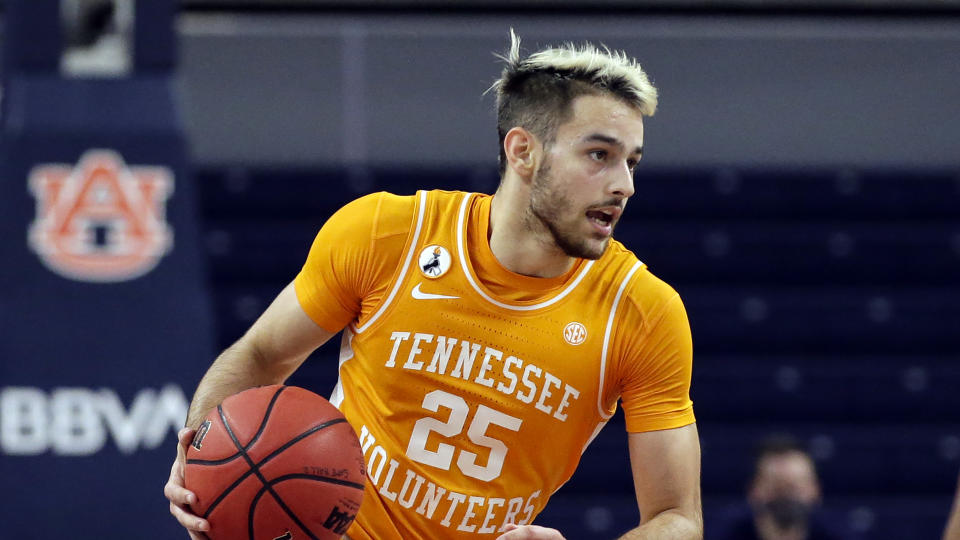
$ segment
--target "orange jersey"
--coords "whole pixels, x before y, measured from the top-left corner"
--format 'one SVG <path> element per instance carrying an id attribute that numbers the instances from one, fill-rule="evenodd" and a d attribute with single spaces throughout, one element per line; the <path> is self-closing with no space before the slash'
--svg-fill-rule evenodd
<path id="1" fill-rule="evenodd" d="M 337 212 L 320 231 L 295 285 L 301 307 L 318 324 L 331 332 L 343 329 L 338 382 L 331 398 L 358 432 L 369 474 L 363 506 L 348 533 L 351 539 L 496 538 L 506 523 L 530 524 L 550 497 L 571 476 L 585 448 L 622 402 L 629 432 L 676 428 L 695 422 L 689 394 L 692 350 L 688 320 L 678 295 L 617 241 L 611 241 L 600 260 L 578 260 L 568 273 L 554 278 L 535 278 L 512 273 L 500 265 L 488 246 L 490 195 L 423 190 L 407 198 L 381 192 L 358 199 Z"/>

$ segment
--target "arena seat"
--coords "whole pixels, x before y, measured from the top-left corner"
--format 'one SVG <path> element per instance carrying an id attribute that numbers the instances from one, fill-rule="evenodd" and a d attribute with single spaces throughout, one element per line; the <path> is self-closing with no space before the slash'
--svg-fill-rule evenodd
<path id="1" fill-rule="evenodd" d="M 714 167 L 687 168 L 677 167 L 645 168 L 641 166 L 636 177 L 636 193 L 631 202 L 631 212 L 656 218 L 705 220 L 718 219 L 742 219 L 775 220 L 791 218 L 845 220 L 955 219 L 960 197 L 958 174 L 955 170 L 873 169 L 868 168 Z"/>
<path id="2" fill-rule="evenodd" d="M 703 452 L 703 488 L 712 493 L 742 493 L 745 480 L 750 476 L 752 457 L 757 444 L 769 433 L 786 433 L 792 435 L 808 448 L 817 463 L 825 492 L 836 495 L 859 493 L 894 495 L 948 493 L 956 484 L 956 472 L 960 462 L 960 429 L 955 424 L 939 423 L 858 423 L 833 422 L 829 423 L 721 424 L 701 424 L 700 429 Z"/>
<path id="3" fill-rule="evenodd" d="M 745 492 L 745 487 L 752 473 L 752 460 L 758 444 L 769 434 L 778 433 L 791 435 L 807 448 L 816 461 L 826 493 L 836 496 L 863 494 L 902 496 L 910 494 L 949 493 L 956 481 L 956 471 L 960 463 L 960 427 L 942 423 L 908 423 L 860 424 L 831 422 L 716 423 L 701 420 L 698 424 L 702 448 L 702 484 L 704 492 L 713 495 L 725 494 L 732 497 Z M 630 495 L 632 491 L 626 434 L 622 421 L 611 421 L 589 446 L 578 470 L 563 489 L 568 492 L 602 495 L 616 493 Z"/>
<path id="4" fill-rule="evenodd" d="M 818 511 L 831 523 L 844 526 L 851 536 L 844 536 L 849 540 L 884 538 L 898 539 L 913 538 L 934 539 L 940 537 L 944 525 L 942 517 L 947 514 L 951 501 L 949 496 L 932 497 L 880 496 L 868 494 L 855 494 L 847 496 L 833 496 L 828 494 Z M 743 511 L 743 500 L 738 497 L 707 497 L 704 501 L 704 518 L 707 525 L 707 538 L 713 537 L 716 532 L 724 530 L 725 525 L 734 517 Z"/>
<path id="5" fill-rule="evenodd" d="M 924 354 L 960 349 L 960 291 L 953 287 L 931 288 L 911 288 L 905 285 L 850 289 L 824 286 L 815 288 L 772 289 L 757 287 L 744 288 L 730 287 L 678 287 L 687 307 L 700 352 L 727 353 L 758 351 L 794 354 L 876 353 Z"/>
<path id="6" fill-rule="evenodd" d="M 956 392 L 960 385 L 960 368 L 954 356 L 903 356 L 865 355 L 859 356 L 829 355 L 734 355 L 728 356 L 698 355 L 695 360 L 692 397 L 696 405 L 698 418 L 707 422 L 746 418 L 762 422 L 832 422 L 839 418 L 849 422 L 874 422 L 879 418 L 892 422 L 907 422 L 921 419 L 925 422 L 950 422 L 956 418 Z"/>
<path id="7" fill-rule="evenodd" d="M 948 512 L 951 501 L 950 496 L 930 497 L 882 496 L 867 494 L 855 494 L 851 496 L 827 496 L 819 512 L 826 517 L 828 522 L 843 526 L 857 536 L 846 538 L 852 540 L 882 538 L 939 538 L 943 528 L 943 518 Z M 620 495 L 591 494 L 587 495 L 570 493 L 566 487 L 555 494 L 548 506 L 538 519 L 538 523 L 558 528 L 571 538 L 613 538 L 636 526 L 639 520 L 639 513 L 635 501 Z M 743 498 L 736 496 L 708 496 L 703 499 L 703 509 L 706 538 L 715 538 L 733 518 L 743 512 Z"/>
<path id="8" fill-rule="evenodd" d="M 211 262 L 212 278 L 219 283 L 285 283 L 290 281 L 302 267 L 316 234 L 325 222 L 324 218 L 305 218 L 296 219 L 254 220 L 224 219 L 208 220 L 203 239 L 206 245 Z"/>
<path id="9" fill-rule="evenodd" d="M 945 286 L 952 285 L 960 271 L 960 229 L 956 220 L 894 222 L 875 223 L 860 221 L 806 221 L 797 219 L 752 221 L 742 219 L 714 220 L 650 220 L 631 205 L 616 229 L 616 237 L 633 251 L 657 275 L 687 284 L 783 285 L 820 286 L 824 284 L 851 286 L 877 285 L 904 281 Z"/>

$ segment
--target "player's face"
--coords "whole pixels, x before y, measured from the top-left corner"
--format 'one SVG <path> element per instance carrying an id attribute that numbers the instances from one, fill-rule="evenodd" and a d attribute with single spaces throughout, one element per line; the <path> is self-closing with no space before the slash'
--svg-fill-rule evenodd
<path id="1" fill-rule="evenodd" d="M 557 128 L 555 140 L 546 150 L 543 162 L 532 180 L 530 206 L 530 214 L 549 231 L 555 244 L 568 256 L 596 259 L 603 254 L 628 198 L 634 193 L 633 170 L 642 155 L 643 126 L 641 113 L 618 99 L 605 96 L 581 96 L 574 101 L 572 118 Z"/>

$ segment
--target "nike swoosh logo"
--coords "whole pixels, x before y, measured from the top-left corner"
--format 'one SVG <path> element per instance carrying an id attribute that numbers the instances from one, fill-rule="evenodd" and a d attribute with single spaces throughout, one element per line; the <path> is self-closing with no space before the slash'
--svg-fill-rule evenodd
<path id="1" fill-rule="evenodd" d="M 458 296 L 453 296 L 421 292 L 420 288 L 423 283 L 418 283 L 414 288 L 411 293 L 413 298 L 418 300 L 439 299 L 458 299 Z"/>

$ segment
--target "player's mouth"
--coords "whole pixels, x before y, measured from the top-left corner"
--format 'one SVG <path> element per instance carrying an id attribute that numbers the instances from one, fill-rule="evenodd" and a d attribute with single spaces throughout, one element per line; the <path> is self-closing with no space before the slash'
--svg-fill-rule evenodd
<path id="1" fill-rule="evenodd" d="M 619 206 L 607 206 L 605 207 L 591 208 L 586 212 L 586 216 L 595 230 L 604 236 L 609 236 L 612 232 L 613 226 L 617 221 L 622 210 Z"/>

